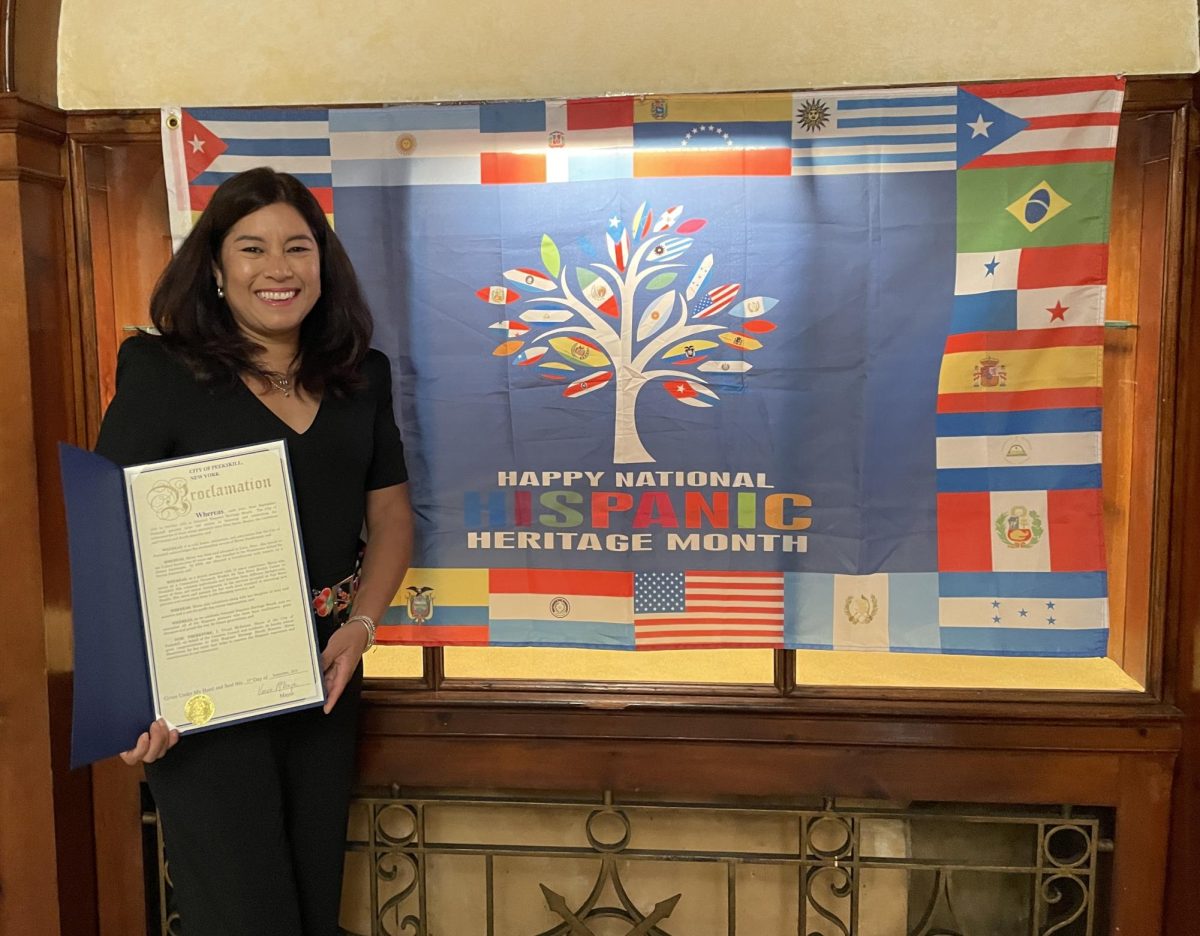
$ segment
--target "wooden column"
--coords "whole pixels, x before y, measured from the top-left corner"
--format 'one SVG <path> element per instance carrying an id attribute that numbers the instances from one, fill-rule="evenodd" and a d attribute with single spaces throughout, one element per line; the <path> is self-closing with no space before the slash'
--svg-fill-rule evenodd
<path id="1" fill-rule="evenodd" d="M 64 115 L 57 110 L 57 40 L 61 0 L 0 0 L 0 327 L 5 359 L 0 371 L 0 424 L 5 432 L 0 450 L 0 558 L 8 599 L 0 621 L 0 887 L 0 933 L 45 936 L 89 936 L 96 933 L 95 862 L 91 820 L 90 772 L 68 770 L 71 652 L 68 566 L 55 445 L 60 440 L 81 442 L 80 341 L 73 309 L 74 258 Z"/>
<path id="2" fill-rule="evenodd" d="M 84 348 L 82 375 L 86 413 L 86 445 L 95 441 L 102 411 L 115 392 L 115 367 L 118 348 L 129 327 L 149 324 L 149 299 L 154 283 L 172 255 L 157 112 L 135 114 L 77 114 L 68 116 L 76 232 L 76 263 L 79 279 L 78 315 Z M 144 884 L 141 773 L 112 758 L 93 765 L 91 770 L 100 936 L 146 936 L 147 910 Z"/>
<path id="3" fill-rule="evenodd" d="M 1200 475 L 1200 370 L 1200 283 L 1196 280 L 1200 261 L 1200 161 L 1200 121 L 1194 111 L 1186 144 L 1191 157 L 1187 169 L 1188 209 L 1180 234 L 1183 244 L 1182 308 L 1186 310 L 1181 323 L 1178 357 L 1180 363 L 1175 391 L 1178 419 L 1174 451 L 1169 453 L 1175 462 L 1177 479 L 1172 524 L 1172 579 L 1174 586 L 1168 596 L 1175 628 L 1167 634 L 1168 692 L 1184 715 L 1183 740 L 1175 778 L 1171 824 L 1165 934 L 1195 933 L 1200 915 L 1200 749 L 1200 577 L 1194 572 L 1200 551 Z M 1196 105 L 1200 108 L 1200 79 L 1195 79 Z"/>
<path id="4" fill-rule="evenodd" d="M 0 98 L 0 328 L 5 352 L 0 374 L 0 426 L 4 426 L 4 443 L 0 447 L 0 561 L 8 601 L 0 620 L 0 862 L 0 932 L 16 934 L 86 934 L 95 932 L 94 850 L 91 840 L 90 773 L 68 771 L 71 651 L 68 565 L 56 446 L 58 440 L 77 441 L 80 436 L 79 339 L 72 312 L 73 258 L 64 115 L 7 93 Z"/>

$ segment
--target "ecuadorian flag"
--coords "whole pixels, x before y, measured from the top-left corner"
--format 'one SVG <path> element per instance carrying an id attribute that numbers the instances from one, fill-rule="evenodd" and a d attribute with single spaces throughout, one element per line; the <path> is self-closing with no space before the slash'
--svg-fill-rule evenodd
<path id="1" fill-rule="evenodd" d="M 486 645 L 488 641 L 488 570 L 468 568 L 410 568 L 377 632 L 377 643 L 405 644 L 417 642 L 432 645 Z"/>

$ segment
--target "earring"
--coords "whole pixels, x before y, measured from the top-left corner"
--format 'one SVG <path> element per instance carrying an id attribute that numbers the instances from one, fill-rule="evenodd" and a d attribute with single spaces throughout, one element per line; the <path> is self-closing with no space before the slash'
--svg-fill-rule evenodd
<path id="1" fill-rule="evenodd" d="M 223 299 L 225 297 L 225 293 L 222 287 L 219 284 L 216 289 L 217 294 L 219 298 Z"/>

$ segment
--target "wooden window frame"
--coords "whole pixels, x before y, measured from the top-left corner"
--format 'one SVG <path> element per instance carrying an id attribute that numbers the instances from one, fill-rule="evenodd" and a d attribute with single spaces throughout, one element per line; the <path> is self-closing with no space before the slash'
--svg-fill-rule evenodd
<path id="1" fill-rule="evenodd" d="M 1185 283 L 1182 245 L 1186 217 L 1192 209 L 1185 196 L 1187 139 L 1195 131 L 1190 82 L 1179 80 L 1131 79 L 1122 121 L 1169 115 L 1171 122 L 1167 160 L 1140 180 L 1163 203 L 1150 206 L 1161 262 L 1137 283 L 1137 302 L 1160 303 L 1161 314 L 1138 324 L 1138 331 L 1109 333 L 1110 344 L 1135 346 L 1129 367 L 1106 366 L 1105 436 L 1121 446 L 1119 470 L 1112 468 L 1108 443 L 1105 454 L 1105 490 L 1116 480 L 1126 493 L 1122 503 L 1106 503 L 1106 511 L 1130 521 L 1124 529 L 1118 521 L 1119 543 L 1110 545 L 1110 570 L 1122 604 L 1114 608 L 1110 655 L 1145 688 L 1140 692 L 1046 689 L 979 689 L 810 685 L 796 682 L 795 651 L 775 650 L 773 684 L 653 683 L 614 680 L 453 678 L 446 675 L 442 648 L 425 648 L 421 678 L 372 678 L 368 682 L 370 698 L 418 699 L 424 692 L 477 705 L 489 698 L 499 703 L 516 697 L 585 700 L 622 698 L 684 701 L 757 700 L 783 706 L 802 705 L 805 701 L 958 703 L 986 699 L 982 704 L 1141 705 L 1164 700 L 1163 650 L 1169 637 L 1166 587 L 1175 422 L 1175 387 L 1180 310 L 1191 281 Z M 115 352 L 127 329 L 144 323 L 148 283 L 143 269 L 135 283 L 113 275 L 116 265 L 91 262 L 96 249 L 110 253 L 122 245 L 100 241 L 108 203 L 95 179 L 106 149 L 158 141 L 158 113 L 76 115 L 69 118 L 73 197 L 76 207 L 85 375 L 92 392 L 85 395 L 89 439 L 93 438 L 113 389 Z M 1136 428 L 1131 434 L 1111 416 L 1113 386 L 1132 377 L 1136 382 L 1119 413 L 1133 415 Z M 126 257 L 154 255 L 154 236 L 142 227 Z M 1127 201 L 1140 211 L 1147 202 L 1141 191 Z M 1155 243 L 1138 243 L 1127 253 L 1153 251 Z M 1114 186 L 1114 210 L 1120 210 L 1119 196 L 1131 194 Z M 1114 318 L 1111 287 L 1108 318 Z M 1122 267 L 1111 261 L 1110 275 Z M 167 256 L 165 240 L 157 253 Z"/>

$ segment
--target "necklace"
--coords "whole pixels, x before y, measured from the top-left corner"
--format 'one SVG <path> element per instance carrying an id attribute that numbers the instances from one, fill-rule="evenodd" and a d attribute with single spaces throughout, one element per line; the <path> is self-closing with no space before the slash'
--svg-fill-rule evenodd
<path id="1" fill-rule="evenodd" d="M 293 387 L 293 375 L 267 371 L 262 373 L 268 383 L 271 390 L 280 392 L 286 397 L 290 397 Z"/>

